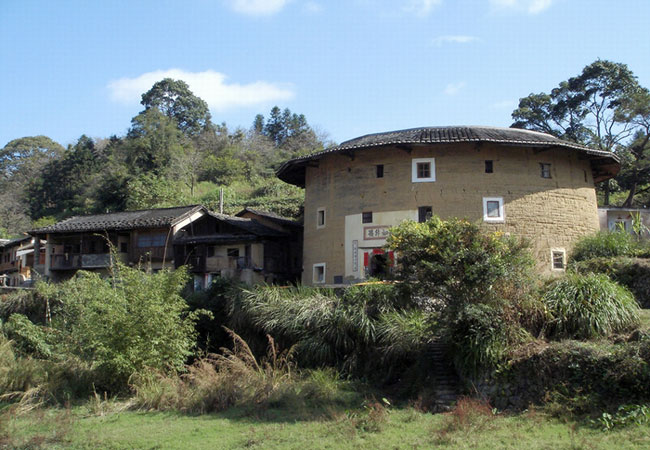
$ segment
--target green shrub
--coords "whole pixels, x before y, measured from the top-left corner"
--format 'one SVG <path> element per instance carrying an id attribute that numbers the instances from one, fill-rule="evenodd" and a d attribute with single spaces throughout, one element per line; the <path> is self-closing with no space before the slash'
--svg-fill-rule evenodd
<path id="1" fill-rule="evenodd" d="M 386 246 L 398 253 L 398 279 L 410 284 L 418 295 L 423 295 L 443 300 L 449 304 L 479 300 L 488 301 L 493 297 L 498 297 L 502 288 L 524 287 L 529 283 L 534 263 L 525 242 L 505 236 L 502 232 L 488 233 L 484 232 L 476 225 L 461 219 L 442 220 L 435 216 L 423 224 L 409 221 L 391 229 Z"/>
<path id="2" fill-rule="evenodd" d="M 36 358 L 50 358 L 52 355 L 52 347 L 49 337 L 45 328 L 34 324 L 25 316 L 21 314 L 12 314 L 2 327 L 2 331 L 14 342 L 14 347 L 21 355 L 30 355 Z"/>
<path id="3" fill-rule="evenodd" d="M 397 278 L 417 296 L 432 298 L 438 305 L 439 315 L 435 318 L 441 325 L 440 335 L 447 341 L 459 371 L 466 376 L 474 376 L 483 370 L 492 368 L 503 362 L 509 348 L 530 337 L 524 326 L 532 331 L 538 330 L 545 317 L 539 301 L 532 294 L 534 279 L 532 273 L 533 261 L 525 242 L 505 236 L 502 232 L 487 233 L 465 220 L 455 219 L 444 221 L 436 216 L 424 223 L 406 222 L 392 229 L 387 241 L 389 248 L 399 254 Z"/>
<path id="4" fill-rule="evenodd" d="M 606 342 L 582 342 L 565 340 L 548 344 L 538 343 L 512 360 L 499 371 L 493 373 L 487 389 L 483 391 L 498 408 L 526 409 L 531 404 L 555 403 L 554 408 L 559 415 L 601 414 L 603 410 L 615 410 L 619 405 L 650 402 L 650 340 L 614 344 Z"/>
<path id="5" fill-rule="evenodd" d="M 629 233 L 619 231 L 611 232 L 604 232 L 600 231 L 594 235 L 587 236 L 579 240 L 576 244 L 571 255 L 572 261 L 582 261 L 594 258 L 602 257 L 635 256 L 639 248 L 638 240 Z"/>
<path id="6" fill-rule="evenodd" d="M 602 257 L 600 258 L 594 258 L 576 262 L 571 265 L 572 269 L 580 273 L 601 273 L 605 274 L 618 283 L 628 288 L 634 295 L 638 303 L 644 308 L 650 308 L 650 259 L 633 258 L 623 257 L 614 257 L 612 258 Z"/>
<path id="7" fill-rule="evenodd" d="M 552 317 L 548 331 L 552 337 L 587 339 L 602 336 L 627 329 L 637 324 L 639 308 L 632 294 L 625 288 L 610 280 L 605 274 L 591 274 L 583 275 L 569 272 L 563 277 L 550 283 L 543 296 L 543 300 L 547 306 Z"/>
<path id="8" fill-rule="evenodd" d="M 39 294 L 61 305 L 53 309 L 53 326 L 60 334 L 57 342 L 58 352 L 91 364 L 97 388 L 101 391 L 118 391 L 126 388 L 129 377 L 133 374 L 148 368 L 160 370 L 183 370 L 185 362 L 195 344 L 194 315 L 188 313 L 186 303 L 179 293 L 187 281 L 187 272 L 181 269 L 172 272 L 165 270 L 152 274 L 119 264 L 113 270 L 112 277 L 104 279 L 95 273 L 79 272 L 77 276 L 63 283 L 53 284 L 38 283 L 37 287 Z"/>

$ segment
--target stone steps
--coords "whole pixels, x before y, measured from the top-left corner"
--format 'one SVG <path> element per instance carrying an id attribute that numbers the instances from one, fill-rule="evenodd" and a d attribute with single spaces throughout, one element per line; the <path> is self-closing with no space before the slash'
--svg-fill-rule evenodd
<path id="1" fill-rule="evenodd" d="M 429 380 L 430 385 L 434 392 L 434 398 L 433 403 L 435 412 L 442 412 L 450 410 L 457 400 L 460 394 L 460 381 L 451 361 L 449 360 L 445 345 L 439 341 L 433 341 L 425 353 L 425 356 L 429 361 L 431 369 Z"/>

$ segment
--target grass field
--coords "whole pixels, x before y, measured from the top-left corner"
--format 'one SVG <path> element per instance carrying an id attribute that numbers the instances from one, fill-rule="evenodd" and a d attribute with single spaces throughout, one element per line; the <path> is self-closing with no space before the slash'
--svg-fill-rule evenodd
<path id="1" fill-rule="evenodd" d="M 430 448 L 436 446 L 451 448 L 507 448 L 546 449 L 569 448 L 601 449 L 650 448 L 650 426 L 645 425 L 604 432 L 586 423 L 581 424 L 554 419 L 540 412 L 529 411 L 518 415 L 495 414 L 487 407 L 458 409 L 453 413 L 435 415 L 419 412 L 413 408 L 385 408 L 373 405 L 354 411 L 320 411 L 321 417 L 314 417 L 314 411 L 293 411 L 270 409 L 259 411 L 232 409 L 220 414 L 193 416 L 174 413 L 119 411 L 119 403 L 113 403 L 107 407 L 77 407 L 70 409 L 39 409 L 19 416 L 6 416 L 0 428 L 0 448 L 133 448 L 140 449 L 161 448 L 196 449 L 271 448 L 303 449 L 320 448 Z"/>

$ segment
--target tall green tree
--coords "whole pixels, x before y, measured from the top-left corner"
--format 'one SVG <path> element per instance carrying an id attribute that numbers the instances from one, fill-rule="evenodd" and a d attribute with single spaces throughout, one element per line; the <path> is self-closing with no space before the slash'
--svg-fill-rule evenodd
<path id="1" fill-rule="evenodd" d="M 50 161 L 43 169 L 40 175 L 32 180 L 28 187 L 28 198 L 32 220 L 45 216 L 63 217 L 76 213 L 86 213 L 92 211 L 92 200 L 88 194 L 91 188 L 90 181 L 95 173 L 102 169 L 94 153 L 94 141 L 83 134 L 74 146 L 69 146 L 61 158 Z"/>
<path id="2" fill-rule="evenodd" d="M 650 106 L 650 98 L 646 89 L 640 85 L 631 70 L 624 64 L 603 60 L 598 60 L 584 68 L 579 75 L 562 82 L 548 94 L 544 93 L 532 94 L 520 100 L 519 105 L 512 114 L 514 120 L 513 127 L 529 129 L 548 133 L 564 139 L 569 140 L 606 151 L 611 151 L 622 155 L 631 151 L 634 141 L 638 142 L 638 134 L 643 131 L 641 118 Z M 605 204 L 609 204 L 610 182 L 605 183 Z M 635 165 L 639 159 L 622 157 L 624 161 Z M 638 178 L 632 185 L 636 185 L 650 181 Z M 630 205 L 635 194 L 632 192 L 626 203 Z M 637 176 L 644 172 L 632 170 Z"/>
<path id="3" fill-rule="evenodd" d="M 205 101 L 193 94 L 188 85 L 182 80 L 175 80 L 170 78 L 167 78 L 155 83 L 150 90 L 143 94 L 141 103 L 145 108 L 145 112 L 151 109 L 156 109 L 166 116 L 175 120 L 179 129 L 185 134 L 189 136 L 197 136 L 203 131 L 212 127 L 211 116 L 207 103 Z"/>
<path id="4" fill-rule="evenodd" d="M 46 164 L 51 160 L 59 157 L 64 153 L 64 148 L 58 143 L 46 136 L 40 135 L 19 138 L 11 141 L 0 150 L 0 172 L 5 179 L 20 177 L 23 181 L 32 177 Z"/>

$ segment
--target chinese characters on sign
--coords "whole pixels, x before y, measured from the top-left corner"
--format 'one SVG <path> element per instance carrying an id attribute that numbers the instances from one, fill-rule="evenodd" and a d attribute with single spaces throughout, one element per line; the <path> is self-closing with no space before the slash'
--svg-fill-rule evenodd
<path id="1" fill-rule="evenodd" d="M 389 226 L 371 226 L 367 227 L 364 227 L 364 240 L 385 240 L 388 235 Z"/>
<path id="2" fill-rule="evenodd" d="M 358 240 L 353 240 L 352 243 L 352 255 L 353 259 L 352 264 L 353 265 L 352 269 L 353 273 L 358 271 Z"/>

